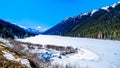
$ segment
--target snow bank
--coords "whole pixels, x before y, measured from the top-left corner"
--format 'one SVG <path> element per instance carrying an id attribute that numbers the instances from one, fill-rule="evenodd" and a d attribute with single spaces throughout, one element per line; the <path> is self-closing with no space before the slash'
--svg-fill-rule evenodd
<path id="1" fill-rule="evenodd" d="M 10 47 L 13 48 L 11 47 L 15 47 L 8 42 L 10 41 L 0 38 L 0 41 L 4 43 Z M 6 46 L 5 45 L 5 47 L 6 47 Z"/>
<path id="2" fill-rule="evenodd" d="M 26 65 L 26 66 L 31 68 L 30 61 L 29 63 L 28 59 L 24 59 L 19 58 L 15 59 L 14 60 L 21 63 L 22 64 Z"/>
<path id="3" fill-rule="evenodd" d="M 20 63 L 25 65 L 31 68 L 29 61 L 26 59 L 16 58 L 10 53 L 5 51 L 1 51 L 5 54 L 2 55 L 7 58 L 6 59 L 15 61 L 20 62 Z"/>
<path id="4" fill-rule="evenodd" d="M 13 55 L 5 51 L 1 51 L 5 54 L 2 55 L 7 58 L 6 59 L 10 60 L 14 60 L 15 58 Z"/>

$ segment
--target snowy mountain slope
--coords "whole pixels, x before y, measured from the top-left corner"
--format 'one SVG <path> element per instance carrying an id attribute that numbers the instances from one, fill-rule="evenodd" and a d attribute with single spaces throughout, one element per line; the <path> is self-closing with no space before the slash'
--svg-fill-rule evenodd
<path id="1" fill-rule="evenodd" d="M 2 63 L 0 63 L 0 68 L 7 68 L 5 67 L 9 68 L 8 67 L 16 68 L 16 66 L 19 68 L 19 67 L 22 68 L 20 67 L 25 68 L 31 68 L 31 66 L 29 60 L 22 55 L 18 54 L 15 52 L 10 50 L 9 47 L 11 47 L 11 48 L 15 46 L 13 45 L 11 45 L 8 40 L 7 40 L 0 38 L 0 61 L 2 61 Z M 15 63 L 16 63 L 16 64 L 15 65 Z"/>
<path id="2" fill-rule="evenodd" d="M 63 20 L 59 23 L 46 31 L 41 34 L 48 35 L 57 35 L 66 36 L 79 37 L 94 38 L 99 38 L 99 34 L 102 33 L 102 39 L 111 39 L 120 40 L 120 2 L 118 2 L 112 5 L 99 8 L 86 13 L 81 14 L 74 16 L 66 18 L 68 19 Z"/>
<path id="3" fill-rule="evenodd" d="M 71 55 L 67 56 L 70 58 L 54 59 L 54 61 L 52 63 L 53 65 L 56 64 L 59 66 L 63 66 L 61 67 L 65 68 L 64 65 L 65 63 L 65 66 L 71 64 L 73 64 L 71 65 L 75 67 L 73 68 L 78 68 L 80 67 L 87 68 L 91 67 L 89 68 L 119 68 L 120 66 L 120 56 L 119 58 L 120 54 L 120 41 L 108 40 L 102 40 L 94 39 L 86 38 L 82 38 L 66 37 L 59 36 L 43 35 L 39 35 L 34 37 L 23 39 L 17 39 L 17 40 L 25 42 L 29 42 L 37 44 L 47 45 L 48 44 L 53 45 L 66 46 L 64 47 L 71 46 L 75 48 L 83 49 L 84 52 L 86 52 L 82 54 L 85 54 L 86 53 L 88 55 L 84 56 L 83 55 L 84 59 L 80 59 L 79 57 L 77 58 L 79 59 L 75 60 L 76 59 L 76 55 L 81 57 L 82 57 L 82 56 L 78 54 Z M 97 56 L 98 57 L 96 61 L 96 58 L 93 58 L 93 60 L 85 60 L 89 58 L 90 58 L 90 56 L 93 57 L 93 56 Z M 59 63 L 55 63 L 57 62 L 59 61 Z M 80 50 L 78 53 L 81 52 Z M 91 52 L 92 54 L 92 55 L 90 54 Z M 86 57 L 88 58 L 85 58 Z M 74 64 L 75 63 L 77 64 Z"/>

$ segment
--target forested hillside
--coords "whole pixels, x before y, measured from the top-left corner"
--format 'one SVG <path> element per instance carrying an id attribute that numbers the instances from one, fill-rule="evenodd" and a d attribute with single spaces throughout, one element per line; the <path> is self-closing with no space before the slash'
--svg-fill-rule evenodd
<path id="1" fill-rule="evenodd" d="M 78 15 L 78 16 L 71 17 L 67 19 L 62 21 L 58 24 L 52 28 L 43 33 L 43 34 L 56 35 L 68 36 L 79 37 L 95 38 L 106 39 L 113 39 L 120 40 L 120 3 L 115 3 L 114 5 L 107 7 L 99 8 L 98 10 L 94 10 L 91 12 L 86 13 Z"/>
<path id="2" fill-rule="evenodd" d="M 36 34 L 28 32 L 24 29 L 14 24 L 12 24 L 1 19 L 0 20 L 0 37 L 3 38 L 13 38 L 11 39 L 18 38 L 22 38 L 32 36 L 34 36 Z"/>

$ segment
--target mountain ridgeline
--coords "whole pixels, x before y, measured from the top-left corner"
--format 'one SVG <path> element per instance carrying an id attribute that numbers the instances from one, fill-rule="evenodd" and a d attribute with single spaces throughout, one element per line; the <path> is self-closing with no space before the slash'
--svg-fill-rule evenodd
<path id="1" fill-rule="evenodd" d="M 3 38 L 12 38 L 10 39 L 19 38 L 23 38 L 31 36 L 34 36 L 36 34 L 28 32 L 24 29 L 14 24 L 12 24 L 1 19 L 0 20 L 0 37 Z"/>
<path id="2" fill-rule="evenodd" d="M 117 3 L 116 3 L 111 6 L 104 7 L 97 10 L 94 10 L 91 12 L 86 13 L 78 15 L 79 16 L 69 17 L 69 18 L 62 21 L 60 23 L 44 32 L 43 34 L 54 35 L 68 36 L 77 37 L 82 37 L 93 38 L 108 39 L 113 39 L 120 40 L 120 2 L 119 2 Z"/>

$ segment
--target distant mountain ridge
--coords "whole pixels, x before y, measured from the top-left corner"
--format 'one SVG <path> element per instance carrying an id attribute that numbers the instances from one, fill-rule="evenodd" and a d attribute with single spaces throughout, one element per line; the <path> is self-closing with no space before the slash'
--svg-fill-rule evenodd
<path id="1" fill-rule="evenodd" d="M 37 34 L 41 34 L 43 32 L 38 29 L 28 28 L 26 29 L 25 30 L 31 33 Z"/>
<path id="2" fill-rule="evenodd" d="M 9 22 L 5 21 L 1 19 L 0 20 L 0 37 L 5 38 L 13 38 L 11 39 L 18 38 L 23 38 L 36 35 L 37 34 L 31 33 L 20 27 L 16 25 Z"/>
<path id="3" fill-rule="evenodd" d="M 82 37 L 97 38 L 112 39 L 119 39 L 120 41 L 120 2 L 118 2 L 110 6 L 103 7 L 97 10 L 94 10 L 90 12 L 78 15 L 79 16 L 70 17 L 60 22 L 60 23 L 44 32 L 43 34 L 54 35 L 70 36 L 77 37 Z"/>

